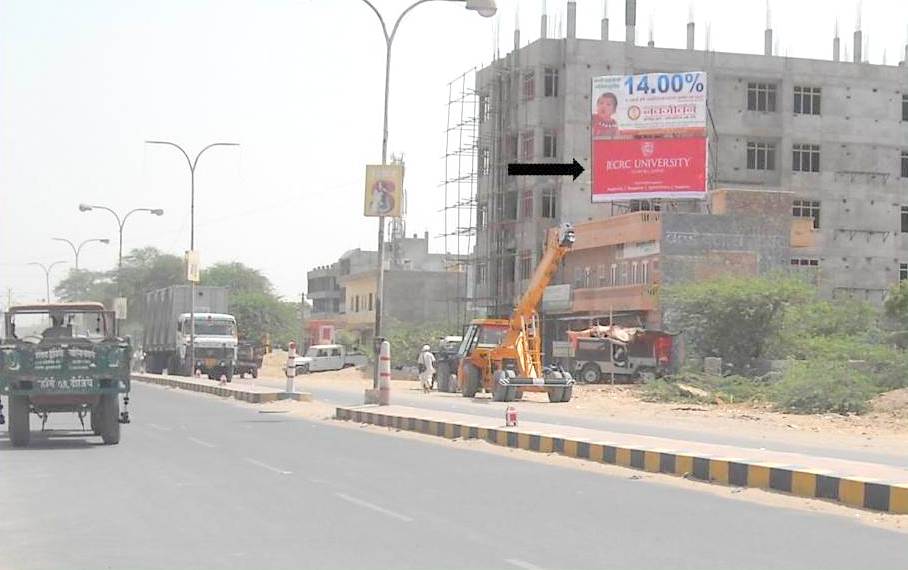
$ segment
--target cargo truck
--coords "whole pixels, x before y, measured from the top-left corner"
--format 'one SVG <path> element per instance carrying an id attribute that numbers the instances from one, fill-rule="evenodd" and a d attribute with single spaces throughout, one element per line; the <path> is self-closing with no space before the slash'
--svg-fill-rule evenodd
<path id="1" fill-rule="evenodd" d="M 191 324 L 190 316 L 191 286 L 181 285 L 150 291 L 146 295 L 145 320 L 143 324 L 146 372 L 160 374 L 166 371 L 171 374 L 190 375 L 196 370 L 214 380 L 224 377 L 228 381 L 232 380 L 237 359 L 237 330 L 235 317 L 228 313 L 227 289 L 223 287 L 195 286 L 195 362 L 191 362 L 190 339 Z"/>

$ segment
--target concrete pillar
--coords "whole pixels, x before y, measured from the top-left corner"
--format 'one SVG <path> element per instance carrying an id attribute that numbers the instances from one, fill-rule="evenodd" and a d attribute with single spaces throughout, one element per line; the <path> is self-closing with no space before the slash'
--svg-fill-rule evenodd
<path id="1" fill-rule="evenodd" d="M 695 36 L 695 26 L 694 22 L 689 22 L 687 25 L 687 44 L 686 46 L 688 50 L 694 50 Z"/>
<path id="2" fill-rule="evenodd" d="M 548 15 L 544 14 L 541 17 L 541 25 L 540 38 L 544 39 L 547 38 L 547 16 Z"/>
<path id="3" fill-rule="evenodd" d="M 567 2 L 567 39 L 576 39 L 576 2 L 572 0 Z"/>
<path id="4" fill-rule="evenodd" d="M 768 56 L 772 55 L 772 29 L 767 28 L 764 33 L 764 55 Z"/>
<path id="5" fill-rule="evenodd" d="M 515 29 L 514 34 L 514 50 L 519 50 L 520 48 L 520 33 L 519 29 Z"/>
<path id="6" fill-rule="evenodd" d="M 854 63 L 862 63 L 862 55 L 863 39 L 861 30 L 856 30 L 854 33 L 854 50 L 853 59 Z"/>
<path id="7" fill-rule="evenodd" d="M 387 340 L 383 340 L 380 345 L 379 358 L 379 378 L 378 401 L 379 405 L 390 405 L 391 370 L 391 365 L 390 344 Z"/>
<path id="8" fill-rule="evenodd" d="M 601 39 L 605 41 L 609 41 L 609 32 L 608 25 L 609 27 L 609 22 L 608 18 L 603 18 L 601 22 Z"/>
<path id="9" fill-rule="evenodd" d="M 833 61 L 838 62 L 840 61 L 840 39 L 836 36 L 833 41 Z"/>
<path id="10" fill-rule="evenodd" d="M 626 0 L 626 35 L 625 42 L 632 45 L 635 44 L 635 27 L 636 5 L 636 0 Z"/>

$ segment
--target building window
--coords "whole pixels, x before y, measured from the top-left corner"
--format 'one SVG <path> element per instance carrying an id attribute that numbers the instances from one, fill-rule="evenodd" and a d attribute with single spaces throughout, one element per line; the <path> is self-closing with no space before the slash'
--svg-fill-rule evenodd
<path id="1" fill-rule="evenodd" d="M 902 95 L 902 121 L 908 121 L 908 95 Z"/>
<path id="2" fill-rule="evenodd" d="M 817 88 L 796 86 L 794 89 L 794 114 L 805 114 L 820 115 L 821 88 Z"/>
<path id="3" fill-rule="evenodd" d="M 476 230 L 481 231 L 485 227 L 486 211 L 486 204 L 481 205 L 477 206 L 476 221 Z"/>
<path id="4" fill-rule="evenodd" d="M 638 263 L 634 261 L 631 265 L 631 284 L 635 284 L 638 283 Z"/>
<path id="5" fill-rule="evenodd" d="M 355 308 L 354 312 L 359 312 L 360 310 L 360 299 L 359 295 L 356 295 L 355 298 Z"/>
<path id="6" fill-rule="evenodd" d="M 813 229 L 819 229 L 820 225 L 820 201 L 798 200 L 794 200 L 792 213 L 794 217 L 807 218 L 813 218 Z"/>
<path id="7" fill-rule="evenodd" d="M 559 72 L 557 68 L 545 68 L 544 81 L 544 97 L 558 97 L 558 84 Z"/>
<path id="8" fill-rule="evenodd" d="M 637 199 L 635 200 L 630 200 L 629 205 L 629 212 L 648 211 L 661 211 L 661 203 L 657 200 L 641 200 Z"/>
<path id="9" fill-rule="evenodd" d="M 490 99 L 488 94 L 481 94 L 479 98 L 479 118 L 480 124 L 488 120 L 490 116 Z"/>
<path id="10" fill-rule="evenodd" d="M 908 233 L 908 206 L 901 206 L 900 212 L 901 214 L 900 227 L 901 233 Z"/>
<path id="11" fill-rule="evenodd" d="M 752 170 L 775 170 L 775 144 L 771 143 L 767 143 L 747 142 L 747 169 Z"/>
<path id="12" fill-rule="evenodd" d="M 644 260 L 641 264 L 641 283 L 649 283 L 649 262 Z"/>
<path id="13" fill-rule="evenodd" d="M 777 86 L 774 84 L 752 82 L 748 83 L 747 100 L 747 109 L 751 111 L 776 112 L 776 96 Z"/>
<path id="14" fill-rule="evenodd" d="M 477 164 L 478 174 L 480 176 L 489 174 L 490 166 L 490 149 L 486 148 L 480 148 L 478 155 L 478 166 Z"/>
<path id="15" fill-rule="evenodd" d="M 790 263 L 792 266 L 805 267 L 817 267 L 819 264 L 819 260 L 814 258 L 791 258 Z"/>
<path id="16" fill-rule="evenodd" d="M 900 263 L 899 268 L 899 280 L 902 281 L 908 279 L 908 263 Z"/>
<path id="17" fill-rule="evenodd" d="M 532 254 L 528 252 L 525 252 L 520 255 L 518 270 L 519 272 L 519 278 L 522 280 L 529 279 L 531 275 L 532 269 Z"/>
<path id="18" fill-rule="evenodd" d="M 793 144 L 793 155 L 792 170 L 796 172 L 820 172 L 820 149 L 819 145 L 803 144 Z"/>
<path id="19" fill-rule="evenodd" d="M 607 286 L 607 277 L 606 268 L 605 264 L 599 264 L 597 270 L 597 286 L 602 287 Z"/>
<path id="20" fill-rule="evenodd" d="M 505 156 L 512 159 L 517 158 L 519 149 L 518 142 L 518 135 L 515 133 L 509 133 L 506 138 L 505 147 Z"/>
<path id="21" fill-rule="evenodd" d="M 544 141 L 543 156 L 546 158 L 556 158 L 557 154 L 557 139 L 556 135 L 554 131 L 549 131 L 544 134 Z"/>
<path id="22" fill-rule="evenodd" d="M 476 279 L 478 284 L 481 285 L 485 284 L 487 280 L 488 266 L 484 263 L 479 263 L 477 267 L 476 273 L 477 275 Z"/>
<path id="23" fill-rule="evenodd" d="M 583 267 L 575 267 L 574 272 L 574 287 L 577 289 L 583 288 L 584 272 Z"/>
<path id="24" fill-rule="evenodd" d="M 610 267 L 610 285 L 613 286 L 619 285 L 618 284 L 617 264 L 612 263 Z"/>
<path id="25" fill-rule="evenodd" d="M 368 298 L 368 311 L 373 311 L 373 293 L 369 293 Z"/>
<path id="26" fill-rule="evenodd" d="M 524 72 L 523 77 L 523 95 L 525 100 L 531 100 L 535 98 L 535 72 L 531 70 Z"/>
<path id="27" fill-rule="evenodd" d="M 531 190 L 523 191 L 522 198 L 522 210 L 521 214 L 524 219 L 529 219 L 533 217 L 533 193 Z"/>
<path id="28" fill-rule="evenodd" d="M 542 191 L 542 217 L 552 219 L 556 218 L 556 195 L 554 189 L 547 189 Z"/>
<path id="29" fill-rule="evenodd" d="M 520 138 L 520 159 L 532 159 L 534 155 L 534 131 L 525 131 Z"/>
<path id="30" fill-rule="evenodd" d="M 901 151 L 901 178 L 908 178 L 908 151 Z"/>

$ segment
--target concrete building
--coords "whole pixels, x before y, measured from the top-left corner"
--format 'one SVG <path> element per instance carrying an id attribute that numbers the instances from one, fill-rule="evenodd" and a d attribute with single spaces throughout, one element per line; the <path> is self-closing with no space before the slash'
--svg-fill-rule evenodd
<path id="1" fill-rule="evenodd" d="M 458 292 L 464 278 L 463 272 L 450 270 L 450 255 L 428 253 L 429 236 L 427 231 L 423 237 L 398 237 L 386 243 L 383 316 L 386 324 L 397 322 L 416 324 L 447 322 L 455 322 L 461 310 Z M 371 339 L 375 317 L 375 297 L 377 252 L 357 249 L 346 252 L 333 264 L 317 267 L 308 272 L 308 296 L 313 304 L 311 319 L 321 326 L 333 326 L 336 330 L 354 333 L 364 345 Z"/>
<path id="2" fill-rule="evenodd" d="M 693 223 L 683 214 L 707 212 L 707 202 L 592 204 L 590 196 L 590 83 L 594 76 L 664 71 L 705 71 L 708 77 L 709 189 L 767 189 L 787 193 L 788 207 L 763 214 L 801 222 L 795 232 L 801 246 L 796 253 L 788 252 L 791 266 L 814 272 L 821 292 L 828 297 L 853 296 L 880 304 L 889 286 L 908 276 L 908 85 L 908 66 L 868 65 L 861 56 L 861 31 L 855 32 L 855 60 L 843 61 L 839 56 L 839 40 L 831 38 L 831 60 L 812 60 L 772 55 L 772 29 L 764 30 L 765 51 L 758 55 L 694 50 L 694 24 L 689 22 L 687 49 L 635 45 L 635 1 L 627 0 L 626 36 L 623 41 L 610 40 L 605 18 L 600 39 L 576 39 L 577 4 L 568 1 L 566 38 L 540 38 L 523 47 L 516 32 L 514 50 L 477 73 L 479 125 L 475 267 L 477 301 L 490 315 L 507 313 L 524 288 L 541 253 L 546 229 L 560 222 L 583 224 L 639 210 L 659 210 L 660 230 L 650 229 L 666 248 L 677 225 Z M 507 177 L 507 162 L 570 162 L 575 157 L 587 170 L 580 178 Z M 599 268 L 603 260 L 588 265 Z"/>

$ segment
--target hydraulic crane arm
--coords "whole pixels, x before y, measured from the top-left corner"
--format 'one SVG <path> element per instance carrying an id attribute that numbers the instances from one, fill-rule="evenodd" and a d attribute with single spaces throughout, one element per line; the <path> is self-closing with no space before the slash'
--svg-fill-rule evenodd
<path id="1" fill-rule="evenodd" d="M 558 268 L 560 262 L 573 246 L 575 236 L 572 224 L 565 223 L 548 231 L 545 250 L 524 294 L 515 308 L 511 316 L 511 330 L 521 328 L 521 320 L 529 320 L 536 312 L 545 290 Z"/>

